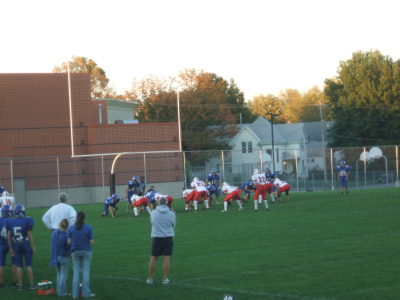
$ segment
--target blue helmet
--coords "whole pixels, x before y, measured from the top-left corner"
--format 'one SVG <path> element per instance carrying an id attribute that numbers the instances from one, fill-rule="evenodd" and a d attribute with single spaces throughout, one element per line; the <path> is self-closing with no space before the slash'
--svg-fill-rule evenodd
<path id="1" fill-rule="evenodd" d="M 270 169 L 271 168 L 267 167 L 266 166 L 265 171 L 270 171 Z"/>
<path id="2" fill-rule="evenodd" d="M 138 182 L 138 177 L 137 176 L 133 176 L 132 181 L 134 182 Z"/>
<path id="3" fill-rule="evenodd" d="M 23 205 L 19 204 L 15 206 L 14 211 L 14 217 L 22 216 L 23 218 L 25 215 L 25 209 Z"/>
<path id="4" fill-rule="evenodd" d="M 1 217 L 5 218 L 12 217 L 13 215 L 13 211 L 10 205 L 7 204 L 5 205 L 1 208 Z"/>
<path id="5" fill-rule="evenodd" d="M 341 163 L 339 164 L 344 165 L 345 163 L 345 161 L 343 160 L 339 162 Z"/>
<path id="6" fill-rule="evenodd" d="M 216 174 L 217 170 L 216 167 L 215 169 L 214 167 L 211 171 L 213 174 L 215 172 Z"/>
<path id="7" fill-rule="evenodd" d="M 111 198 L 112 197 L 113 198 L 113 202 L 115 203 L 119 202 L 120 198 L 116 193 L 112 194 Z"/>

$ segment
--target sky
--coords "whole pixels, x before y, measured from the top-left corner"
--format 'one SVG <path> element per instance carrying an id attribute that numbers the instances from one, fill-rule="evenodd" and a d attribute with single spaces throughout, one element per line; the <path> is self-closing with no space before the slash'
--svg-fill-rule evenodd
<path id="1" fill-rule="evenodd" d="M 72 55 L 84 56 L 93 60 L 103 69 L 119 94 L 130 88 L 134 78 L 139 80 L 146 78 L 151 74 L 160 77 L 176 76 L 179 71 L 192 68 L 217 74 L 227 80 L 233 78 L 248 100 L 259 94 L 277 94 L 288 87 L 304 92 L 316 85 L 322 89 L 325 79 L 336 76 L 340 61 L 347 61 L 355 51 L 378 50 L 396 60 L 400 58 L 400 43 L 398 39 L 400 1 L 340 0 L 335 1 L 289 0 L 285 1 L 235 0 L 184 0 L 155 1 L 117 0 L 110 1 L 96 0 L 0 1 L 0 73 L 51 73 L 54 67 L 71 59 Z"/>

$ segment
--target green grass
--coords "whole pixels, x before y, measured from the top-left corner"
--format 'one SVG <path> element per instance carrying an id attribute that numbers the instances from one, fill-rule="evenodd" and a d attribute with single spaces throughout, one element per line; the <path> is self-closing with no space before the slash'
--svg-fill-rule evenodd
<path id="1" fill-rule="evenodd" d="M 174 207 L 178 211 L 174 253 L 171 258 L 170 285 L 162 285 L 162 258 L 158 260 L 153 285 L 146 285 L 151 246 L 150 227 L 148 212 L 142 212 L 139 218 L 133 218 L 133 213 L 125 214 L 125 204 L 120 205 L 121 209 L 115 218 L 100 218 L 102 204 L 76 206 L 77 211 L 82 210 L 87 214 L 87 223 L 93 226 L 94 233 L 93 258 L 91 269 L 91 288 L 97 299 L 213 299 L 222 300 L 224 294 L 234 295 L 237 300 L 244 299 L 400 299 L 400 209 L 399 200 L 400 188 L 370 190 L 351 190 L 349 195 L 338 192 L 291 193 L 291 202 L 270 204 L 270 211 L 260 210 L 256 214 L 251 203 L 245 204 L 245 210 L 239 212 L 236 204 L 230 206 L 227 213 L 221 213 L 222 206 L 213 206 L 211 211 L 183 212 L 183 200 L 174 200 Z M 56 282 L 56 270 L 49 268 L 50 242 L 51 233 L 40 220 L 46 209 L 32 209 L 27 212 L 36 222 L 33 234 L 36 245 L 37 254 L 34 258 L 34 274 L 35 282 L 46 279 Z M 20 292 L 9 286 L 0 290 L 1 299 L 42 298 L 34 292 L 26 291 Z M 72 270 L 71 265 L 67 284 L 70 292 L 72 281 Z M 10 269 L 7 267 L 5 284 L 10 284 Z M 52 300 L 56 295 L 44 296 Z M 24 280 L 27 285 L 27 277 L 24 271 Z"/>

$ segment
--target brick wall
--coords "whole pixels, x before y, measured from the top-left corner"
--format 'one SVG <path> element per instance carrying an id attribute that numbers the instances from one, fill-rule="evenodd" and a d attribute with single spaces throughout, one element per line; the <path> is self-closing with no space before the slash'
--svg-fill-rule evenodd
<path id="1" fill-rule="evenodd" d="M 25 178 L 27 190 L 49 189 L 57 187 L 59 181 L 61 188 L 85 187 L 102 185 L 104 180 L 103 171 L 109 175 L 114 157 L 108 156 L 102 159 L 98 157 L 84 158 L 71 158 L 71 139 L 68 84 L 67 74 L 49 73 L 51 74 L 0 74 L 0 98 L 2 111 L 6 112 L 0 119 L 0 137 L 1 143 L 0 158 L 13 158 L 13 166 L 14 178 Z M 107 101 L 95 101 L 91 100 L 89 74 L 75 74 L 71 75 L 71 87 L 74 141 L 74 155 L 122 152 L 178 150 L 178 123 L 121 124 L 107 124 Z M 116 184 L 124 184 L 134 175 L 138 176 L 146 174 L 147 181 L 158 182 L 183 181 L 183 163 L 181 154 L 169 153 L 170 154 L 139 155 L 122 156 L 115 166 Z M 10 180 L 8 161 L 2 160 L 3 165 L 0 171 L 0 182 Z M 103 105 L 103 125 L 99 125 L 98 106 L 99 102 Z M 108 183 L 107 177 L 104 183 Z"/>

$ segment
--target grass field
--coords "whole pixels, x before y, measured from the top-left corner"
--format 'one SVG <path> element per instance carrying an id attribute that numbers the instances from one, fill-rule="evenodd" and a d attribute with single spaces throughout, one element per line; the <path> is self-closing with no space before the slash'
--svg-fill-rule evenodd
<path id="1" fill-rule="evenodd" d="M 121 204 L 116 218 L 106 217 L 100 218 L 102 204 L 76 206 L 76 211 L 83 210 L 87 216 L 86 223 L 92 225 L 94 232 L 93 259 L 91 269 L 91 288 L 97 299 L 211 299 L 222 300 L 225 295 L 234 295 L 236 300 L 247 299 L 381 299 L 400 299 L 400 189 L 396 188 L 370 190 L 351 190 L 349 195 L 342 195 L 338 192 L 291 193 L 291 202 L 270 204 L 270 212 L 260 209 L 258 213 L 253 212 L 253 203 L 246 203 L 244 211 L 239 211 L 236 204 L 230 206 L 227 213 L 221 213 L 222 206 L 213 206 L 210 211 L 183 212 L 183 200 L 174 200 L 174 206 L 177 211 L 177 226 L 174 241 L 174 254 L 171 258 L 170 285 L 162 285 L 162 258 L 158 260 L 153 285 L 146 284 L 151 244 L 149 215 L 144 210 L 139 218 L 133 218 L 133 213 L 125 213 L 125 203 Z M 35 283 L 46 279 L 56 282 L 56 270 L 49 268 L 51 232 L 42 224 L 41 217 L 47 209 L 30 209 L 27 214 L 35 219 L 34 237 L 37 253 L 34 259 L 34 273 Z M 37 296 L 36 292 L 18 290 L 11 287 L 10 268 L 6 268 L 6 287 L 0 290 L 1 299 L 59 298 L 55 295 Z M 70 269 L 67 285 L 70 293 L 72 281 L 72 263 Z M 27 286 L 27 277 L 24 269 L 24 281 Z"/>

